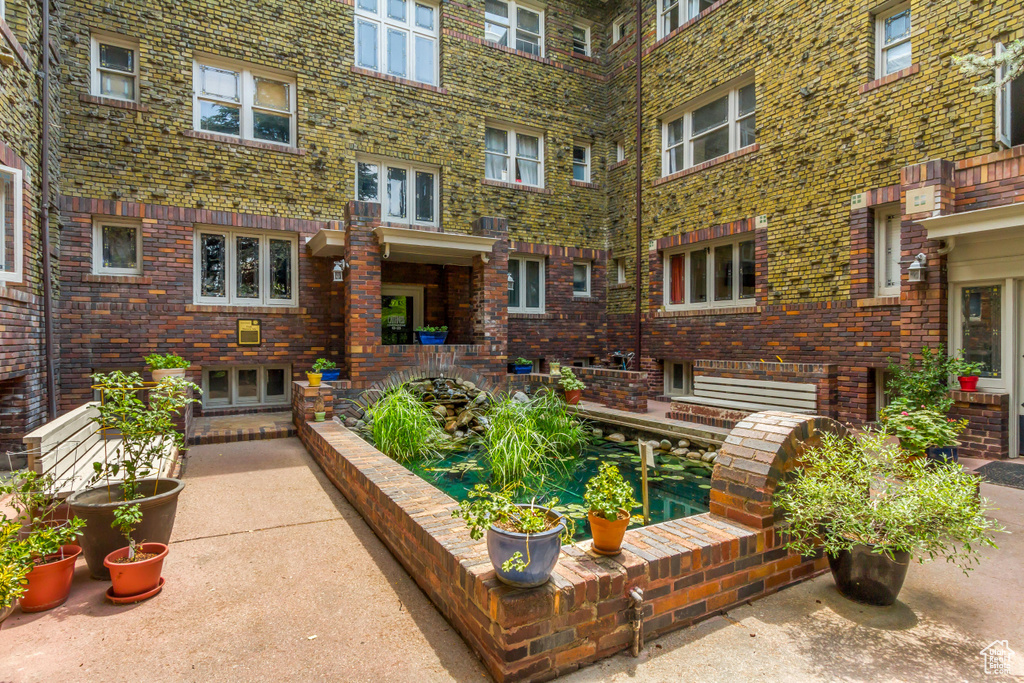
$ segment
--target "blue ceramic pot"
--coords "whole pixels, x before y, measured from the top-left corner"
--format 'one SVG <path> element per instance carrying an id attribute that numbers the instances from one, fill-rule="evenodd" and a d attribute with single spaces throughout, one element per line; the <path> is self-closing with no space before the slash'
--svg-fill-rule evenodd
<path id="1" fill-rule="evenodd" d="M 530 374 L 533 369 L 533 364 L 522 365 L 514 364 L 514 374 Z"/>
<path id="2" fill-rule="evenodd" d="M 338 381 L 340 377 L 340 369 L 329 369 L 321 371 L 322 381 Z"/>
<path id="3" fill-rule="evenodd" d="M 561 549 L 561 535 L 565 528 L 565 521 L 560 515 L 540 506 L 519 505 L 520 508 L 535 508 L 547 511 L 550 518 L 558 520 L 557 526 L 547 531 L 534 534 L 526 534 L 506 531 L 492 526 L 487 533 L 487 546 L 490 559 L 495 569 L 497 578 L 504 583 L 519 588 L 534 588 L 547 582 L 558 560 Z M 511 570 L 506 572 L 500 566 L 517 552 L 521 552 L 524 561 L 529 560 L 528 566 L 522 571 Z"/>
<path id="4" fill-rule="evenodd" d="M 931 447 L 927 448 L 926 453 L 928 459 L 943 462 L 958 462 L 958 447 L 954 446 L 948 446 L 946 447 Z"/>
<path id="5" fill-rule="evenodd" d="M 429 332 L 421 331 L 416 333 L 417 334 L 421 345 L 440 345 L 444 344 L 448 333 L 447 331 L 441 332 Z"/>

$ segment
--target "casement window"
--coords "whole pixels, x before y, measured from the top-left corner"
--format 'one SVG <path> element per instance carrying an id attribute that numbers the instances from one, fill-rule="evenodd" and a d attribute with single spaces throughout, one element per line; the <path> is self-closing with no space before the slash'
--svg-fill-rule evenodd
<path id="1" fill-rule="evenodd" d="M 995 99 L 996 115 L 996 141 L 1007 148 L 1024 144 L 1024 75 L 1021 75 L 1006 83 L 997 90 Z M 997 82 L 1005 77 L 1005 67 L 1001 67 L 995 71 Z M 1004 49 L 1002 44 L 997 44 L 995 50 L 997 55 L 1001 54 Z"/>
<path id="2" fill-rule="evenodd" d="M 522 313 L 543 313 L 545 308 L 545 261 L 541 258 L 518 256 L 509 257 L 509 272 L 512 277 L 512 287 L 508 292 L 508 311 Z"/>
<path id="3" fill-rule="evenodd" d="M 141 275 L 143 257 L 141 224 L 137 221 L 118 219 L 98 218 L 93 221 L 93 273 L 113 275 Z"/>
<path id="4" fill-rule="evenodd" d="M 661 38 L 668 35 L 682 24 L 696 17 L 703 11 L 712 5 L 715 0 L 659 0 L 659 8 L 660 16 L 658 37 Z"/>
<path id="5" fill-rule="evenodd" d="M 592 264 L 588 261 L 578 261 L 573 264 L 573 295 L 580 297 L 587 297 L 591 296 L 591 280 Z"/>
<path id="6" fill-rule="evenodd" d="M 626 265 L 625 258 L 620 257 L 615 259 L 614 260 L 615 274 L 616 280 L 616 284 L 624 284 L 626 281 Z"/>
<path id="7" fill-rule="evenodd" d="M 499 0 L 485 0 L 485 40 L 537 56 L 544 57 L 544 11 L 514 2 Z"/>
<path id="8" fill-rule="evenodd" d="M 485 175 L 487 179 L 505 182 L 513 182 L 535 187 L 543 187 L 544 183 L 543 163 L 544 149 L 544 137 L 540 134 L 509 128 L 500 128 L 488 126 L 485 132 Z"/>
<path id="9" fill-rule="evenodd" d="M 716 93 L 711 101 L 704 100 L 694 108 L 666 121 L 663 125 L 663 177 L 755 144 L 756 138 L 756 95 L 754 82 L 748 82 L 722 93 Z"/>
<path id="10" fill-rule="evenodd" d="M 727 307 L 733 305 L 747 305 L 754 301 L 756 284 L 755 244 L 753 238 L 740 241 L 719 242 L 711 245 L 670 252 L 666 252 L 664 260 L 665 278 L 664 303 L 667 310 Z"/>
<path id="11" fill-rule="evenodd" d="M 877 296 L 894 296 L 900 294 L 901 272 L 901 217 L 899 208 L 876 211 L 875 256 L 875 279 Z"/>
<path id="12" fill-rule="evenodd" d="M 22 170 L 0 165 L 0 282 L 18 283 L 22 281 L 23 249 L 23 175 Z"/>
<path id="13" fill-rule="evenodd" d="M 194 64 L 194 98 L 193 105 L 195 130 L 262 142 L 294 146 L 296 138 L 296 85 L 294 77 L 219 60 L 197 59 Z"/>
<path id="14" fill-rule="evenodd" d="M 625 37 L 627 26 L 627 18 L 624 16 L 613 21 L 612 26 L 612 45 L 616 44 Z"/>
<path id="15" fill-rule="evenodd" d="M 573 44 L 573 53 L 578 55 L 587 56 L 591 56 L 591 30 L 588 25 L 574 24 L 572 28 Z"/>
<path id="16" fill-rule="evenodd" d="M 876 78 L 880 78 L 912 66 L 911 29 L 911 14 L 910 3 L 906 2 L 879 13 L 875 16 L 876 32 L 875 42 L 876 46 L 875 62 L 876 66 Z"/>
<path id="17" fill-rule="evenodd" d="M 297 306 L 298 272 L 298 242 L 296 234 L 283 231 L 258 232 L 254 231 L 228 231 L 215 228 L 196 228 L 194 242 L 194 299 L 197 304 L 248 306 Z"/>
<path id="18" fill-rule="evenodd" d="M 105 97 L 125 101 L 136 102 L 138 97 L 139 53 L 139 41 L 121 37 L 94 35 L 91 38 L 91 92 L 92 96 Z"/>
<path id="19" fill-rule="evenodd" d="M 266 405 L 289 403 L 290 398 L 288 392 L 291 382 L 291 367 L 287 365 L 258 365 L 254 366 L 226 367 L 204 369 L 202 377 L 203 406 L 207 408 L 216 407 Z"/>
<path id="20" fill-rule="evenodd" d="M 573 149 L 573 179 L 582 182 L 591 182 L 591 146 L 588 144 L 574 144 Z"/>
<path id="21" fill-rule="evenodd" d="M 664 391 L 666 396 L 683 396 L 692 394 L 693 378 L 693 372 L 692 363 L 687 361 L 664 361 Z"/>
<path id="22" fill-rule="evenodd" d="M 625 160 L 625 144 L 624 140 L 620 139 L 615 141 L 615 163 L 621 162 Z"/>
<path id="23" fill-rule="evenodd" d="M 355 15 L 355 64 L 360 67 L 397 77 L 437 86 L 439 79 L 438 39 L 439 33 L 439 10 L 437 4 L 412 0 L 357 0 Z"/>
<path id="24" fill-rule="evenodd" d="M 386 223 L 396 223 L 435 226 L 439 224 L 439 172 L 437 168 L 390 160 L 366 158 L 356 162 L 356 200 L 361 201 L 381 203 L 381 219 Z"/>

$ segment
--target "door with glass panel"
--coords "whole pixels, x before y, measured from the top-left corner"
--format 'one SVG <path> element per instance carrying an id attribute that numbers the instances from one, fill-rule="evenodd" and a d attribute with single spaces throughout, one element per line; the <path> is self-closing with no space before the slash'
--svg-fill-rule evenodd
<path id="1" fill-rule="evenodd" d="M 415 329 L 423 325 L 423 288 L 414 286 L 382 286 L 381 327 L 382 343 L 386 345 L 413 344 L 415 340 Z"/>

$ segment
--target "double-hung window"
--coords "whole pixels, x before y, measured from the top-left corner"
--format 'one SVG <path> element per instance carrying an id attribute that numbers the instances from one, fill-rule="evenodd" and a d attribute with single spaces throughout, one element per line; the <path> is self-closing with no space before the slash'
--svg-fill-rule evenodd
<path id="1" fill-rule="evenodd" d="M 137 101 L 138 93 L 137 87 L 139 70 L 138 59 L 138 41 L 112 36 L 92 35 L 91 40 L 91 64 L 92 68 L 91 95 L 133 102 Z"/>
<path id="2" fill-rule="evenodd" d="M 591 279 L 592 265 L 590 261 L 578 261 L 573 264 L 573 295 L 579 297 L 587 297 L 591 296 Z"/>
<path id="3" fill-rule="evenodd" d="M 876 296 L 893 296 L 900 294 L 901 270 L 900 266 L 901 252 L 901 217 L 899 209 L 884 209 L 876 212 L 875 255 L 875 272 Z"/>
<path id="4" fill-rule="evenodd" d="M 249 306 L 297 306 L 298 241 L 296 234 L 282 231 L 229 231 L 216 228 L 196 228 L 194 243 L 194 300 L 198 304 Z"/>
<path id="5" fill-rule="evenodd" d="M 0 282 L 20 282 L 22 278 L 23 246 L 23 175 L 22 170 L 0 165 Z"/>
<path id="6" fill-rule="evenodd" d="M 573 53 L 577 55 L 587 56 L 591 56 L 591 30 L 588 25 L 574 24 L 572 28 L 573 44 Z"/>
<path id="7" fill-rule="evenodd" d="M 539 57 L 544 56 L 544 12 L 515 2 L 500 0 L 485 0 L 485 40 Z"/>
<path id="8" fill-rule="evenodd" d="M 667 119 L 663 126 L 663 176 L 668 175 L 736 151 L 756 142 L 756 95 L 754 82 L 748 82 L 715 95 L 711 101 L 706 101 L 680 115 Z"/>
<path id="9" fill-rule="evenodd" d="M 661 38 L 668 35 L 682 24 L 694 18 L 713 4 L 715 0 L 659 0 L 660 16 L 658 37 Z"/>
<path id="10" fill-rule="evenodd" d="M 439 195 L 438 170 L 434 167 L 411 165 L 405 162 L 369 158 L 358 160 L 356 166 L 356 199 L 360 201 L 380 203 L 382 220 L 388 223 L 402 223 L 435 226 L 439 223 L 438 199 Z"/>
<path id="11" fill-rule="evenodd" d="M 875 56 L 876 78 L 880 78 L 912 66 L 911 27 L 911 11 L 909 2 L 900 4 L 876 15 L 876 52 Z"/>
<path id="12" fill-rule="evenodd" d="M 236 137 L 240 139 L 295 146 L 296 90 L 294 77 L 219 60 L 197 59 L 194 65 L 194 130 Z"/>
<path id="13" fill-rule="evenodd" d="M 626 284 L 626 260 L 622 257 L 618 258 L 614 259 L 615 277 L 615 284 Z"/>
<path id="14" fill-rule="evenodd" d="M 625 160 L 625 143 L 624 139 L 619 139 L 615 141 L 615 162 L 617 163 L 621 162 Z"/>
<path id="15" fill-rule="evenodd" d="M 120 275 L 136 275 L 142 273 L 142 231 L 140 222 L 127 219 L 98 218 L 94 221 L 93 240 L 93 272 L 97 274 Z"/>
<path id="16" fill-rule="evenodd" d="M 535 187 L 544 187 L 543 161 L 543 135 L 510 128 L 500 128 L 489 126 L 485 130 L 485 179 L 505 182 L 513 182 Z"/>
<path id="17" fill-rule="evenodd" d="M 432 85 L 438 85 L 438 62 L 439 11 L 436 4 L 411 0 L 357 0 L 355 16 L 355 64 L 360 67 L 394 76 Z"/>
<path id="18" fill-rule="evenodd" d="M 1024 144 L 1024 75 L 1019 75 L 1015 78 L 1008 81 L 997 90 L 995 99 L 996 113 L 996 141 L 1006 147 L 1011 147 Z M 1002 66 L 997 69 L 995 74 L 998 82 L 1006 78 L 1006 67 Z M 1004 49 L 1002 44 L 997 44 L 995 49 L 996 55 L 1001 55 Z"/>
<path id="19" fill-rule="evenodd" d="M 666 253 L 664 260 L 665 281 L 664 303 L 667 310 L 710 308 L 748 304 L 754 300 L 756 287 L 755 243 L 753 239 L 735 240 Z"/>
<path id="20" fill-rule="evenodd" d="M 573 149 L 573 180 L 581 182 L 591 182 L 591 165 L 590 161 L 591 157 L 591 146 L 588 144 L 574 144 Z"/>
<path id="21" fill-rule="evenodd" d="M 508 291 L 508 312 L 529 313 L 543 313 L 545 305 L 545 262 L 543 258 L 537 258 L 521 256 L 514 256 L 509 258 L 509 273 L 512 279 L 511 287 Z"/>
<path id="22" fill-rule="evenodd" d="M 627 18 L 624 16 L 613 21 L 612 26 L 612 45 L 616 44 L 624 38 L 627 28 Z"/>

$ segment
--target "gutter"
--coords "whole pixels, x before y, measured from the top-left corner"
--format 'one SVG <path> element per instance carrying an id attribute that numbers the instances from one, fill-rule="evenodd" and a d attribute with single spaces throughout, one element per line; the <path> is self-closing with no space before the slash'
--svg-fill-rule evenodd
<path id="1" fill-rule="evenodd" d="M 635 304 L 635 346 L 634 357 L 636 365 L 634 369 L 639 372 L 642 368 L 642 298 L 641 294 L 642 274 L 641 268 L 642 242 L 642 159 L 642 0 L 636 0 L 635 36 L 636 80 L 635 88 L 636 92 L 636 194 L 635 198 L 636 220 Z"/>
<path id="2" fill-rule="evenodd" d="M 42 32 L 41 43 L 42 75 L 42 101 L 40 153 L 41 160 L 40 183 L 40 223 L 42 252 L 42 265 L 44 312 L 45 363 L 46 379 L 47 413 L 49 420 L 55 419 L 57 413 L 52 300 L 52 272 L 50 238 L 50 176 L 49 172 L 50 146 L 50 0 L 42 0 Z"/>

